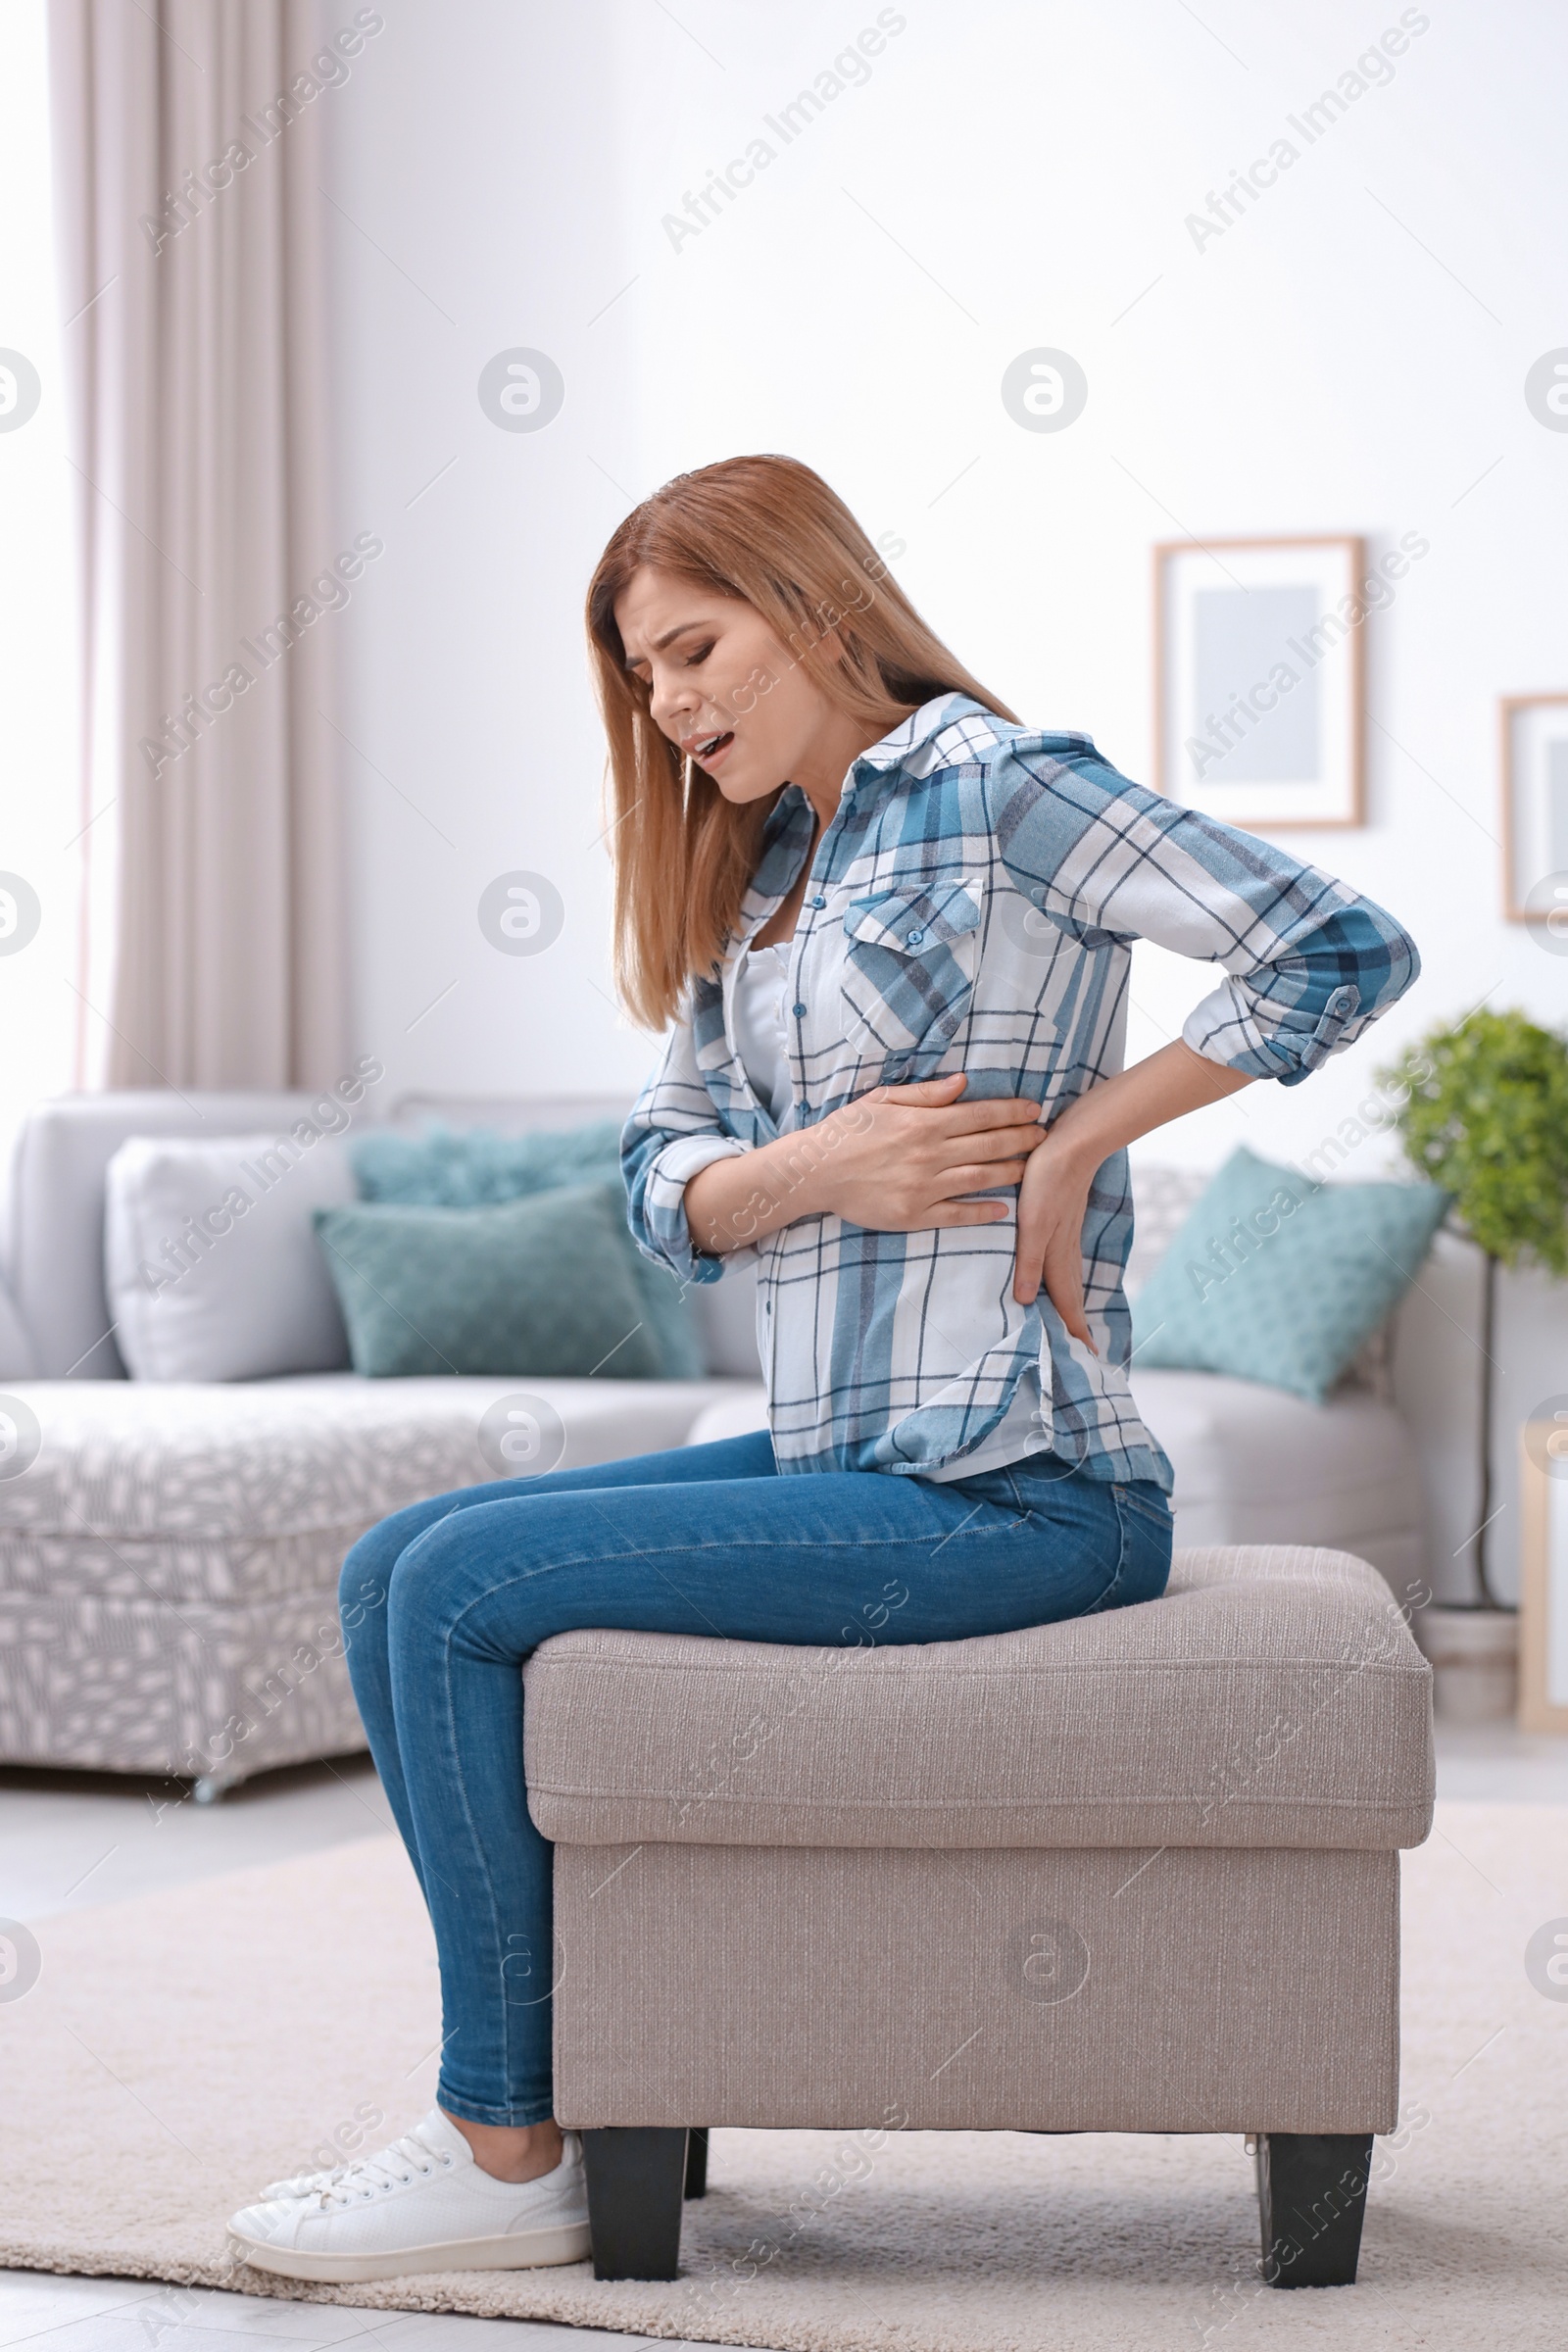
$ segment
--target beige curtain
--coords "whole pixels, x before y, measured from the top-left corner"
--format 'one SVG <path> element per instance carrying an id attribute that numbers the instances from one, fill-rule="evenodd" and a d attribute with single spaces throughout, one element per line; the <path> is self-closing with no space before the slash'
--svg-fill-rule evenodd
<path id="1" fill-rule="evenodd" d="M 330 1083 L 344 1068 L 343 864 L 330 714 L 333 638 L 355 558 L 338 540 L 327 495 L 318 148 L 335 76 L 303 0 L 50 0 L 57 193 L 81 532 L 85 679 L 83 819 L 91 867 L 86 903 L 113 908 L 112 1001 L 84 1006 L 90 1071 L 111 1085 L 221 1087 Z"/>

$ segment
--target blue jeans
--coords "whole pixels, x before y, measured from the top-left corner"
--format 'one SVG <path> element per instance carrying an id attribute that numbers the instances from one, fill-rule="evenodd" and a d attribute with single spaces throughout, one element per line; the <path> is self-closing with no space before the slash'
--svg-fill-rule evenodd
<path id="1" fill-rule="evenodd" d="M 373 1757 L 430 1910 L 440 1958 L 444 2041 L 437 2099 L 453 2115 L 494 2125 L 526 2126 L 551 2116 L 552 1847 L 531 1824 L 524 1788 L 522 1661 L 550 1635 L 594 1627 L 811 1645 L 926 1642 L 1015 1630 L 1158 1597 L 1169 1574 L 1172 1515 L 1156 1486 L 1097 1482 L 1048 1456 L 946 1485 L 904 1474 L 777 1475 L 768 1436 L 757 1436 L 469 1489 L 408 1507 L 371 1530 L 348 1554 L 339 1587 L 349 1667 Z"/>

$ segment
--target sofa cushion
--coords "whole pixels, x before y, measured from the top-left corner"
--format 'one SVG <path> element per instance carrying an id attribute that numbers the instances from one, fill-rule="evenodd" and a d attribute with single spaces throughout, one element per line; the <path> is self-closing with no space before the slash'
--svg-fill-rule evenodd
<path id="1" fill-rule="evenodd" d="M 362 1202 L 316 1212 L 316 1233 L 341 1302 L 356 1372 L 374 1377 L 512 1374 L 589 1378 L 605 1367 L 617 1378 L 660 1378 L 662 1361 L 645 1313 L 626 1233 L 623 1195 L 618 1182 L 567 1186 L 479 1208 Z"/>
<path id="2" fill-rule="evenodd" d="M 527 1776 L 532 1816 L 546 1838 L 573 1844 L 681 1843 L 869 1847 L 1243 1846 L 1375 1848 L 1418 1844 L 1429 1829 L 1433 1789 L 1429 1670 L 1382 1578 L 1347 1553 L 1283 1546 L 1183 1550 L 1162 1599 L 1047 1627 L 955 1642 L 836 1650 L 612 1632 L 568 1633 L 544 1642 L 525 1667 Z"/>
<path id="3" fill-rule="evenodd" d="M 1377 1568 L 1403 1599 L 1425 1567 L 1424 1517 L 1414 1447 L 1408 1427 L 1394 1406 L 1363 1390 L 1340 1390 L 1316 1404 L 1265 1384 L 1206 1372 L 1135 1368 L 1132 1376 L 1138 1409 L 1173 1461 L 1178 1543 L 1186 1546 L 1291 1542 L 1350 1552 Z"/>
<path id="4" fill-rule="evenodd" d="M 0 1250 L 19 1315 L 31 1340 L 34 1374 L 41 1378 L 112 1379 L 124 1376 L 104 1285 L 105 1172 L 118 1148 L 133 1136 L 288 1134 L 303 1117 L 319 1126 L 344 1124 L 328 1099 L 293 1094 L 212 1092 L 193 1098 L 169 1088 L 68 1097 L 42 1102 L 30 1111 L 16 1132 L 0 1230 Z M 360 1084 L 355 1080 L 340 1084 L 340 1096 Z"/>
<path id="5" fill-rule="evenodd" d="M 1271 1384 L 1319 1402 L 1413 1282 L 1450 1200 L 1438 1186 L 1412 1182 L 1322 1183 L 1238 1148 L 1211 1181 L 1133 1303 L 1135 1357 L 1145 1366 L 1206 1370 Z"/>
<path id="6" fill-rule="evenodd" d="M 699 1379 L 710 1362 L 696 1312 L 692 1288 L 640 1251 L 630 1235 L 619 1153 L 622 1119 L 615 1117 L 565 1129 L 516 1133 L 495 1126 L 459 1130 L 437 1122 L 416 1136 L 393 1127 L 361 1135 L 352 1151 L 355 1175 L 364 1200 L 377 1203 L 455 1208 L 494 1205 L 589 1184 L 610 1185 L 616 1197 L 616 1242 L 637 1288 L 661 1378 Z M 616 1365 L 619 1375 L 631 1377 L 632 1367 Z"/>
<path id="7" fill-rule="evenodd" d="M 353 1174 L 344 1139 L 322 1133 L 306 1146 L 302 1119 L 292 1134 L 204 1138 L 136 1136 L 120 1147 L 105 1171 L 104 1280 L 121 1355 L 133 1379 L 194 1383 L 245 1380 L 348 1367 L 348 1340 L 333 1284 L 312 1230 L 315 1209 L 355 1200 Z"/>
<path id="8" fill-rule="evenodd" d="M 172 1603 L 188 1598 L 249 1603 L 272 1595 L 332 1593 L 344 1551 L 369 1525 L 414 1500 L 556 1462 L 524 1451 L 515 1473 L 507 1430 L 481 1451 L 481 1426 L 491 1408 L 524 1392 L 516 1378 L 430 1378 L 372 1383 L 342 1373 L 231 1386 L 73 1381 L 17 1385 L 10 1393 L 35 1417 L 42 1443 L 20 1475 L 0 1476 L 0 1597 L 23 1594 Z M 528 1381 L 561 1466 L 578 1466 L 678 1446 L 704 1403 L 725 1393 L 721 1384 L 596 1380 Z"/>

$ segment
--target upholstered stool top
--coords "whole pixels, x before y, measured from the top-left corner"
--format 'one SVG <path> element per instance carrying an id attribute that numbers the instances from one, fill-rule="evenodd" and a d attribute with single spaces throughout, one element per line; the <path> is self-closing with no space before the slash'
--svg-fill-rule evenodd
<path id="1" fill-rule="evenodd" d="M 526 1665 L 526 1764 L 532 1816 L 545 1837 L 564 1843 L 857 1847 L 1202 1846 L 1371 1849 L 1417 1845 L 1429 1832 L 1433 1794 L 1430 1671 L 1387 1584 L 1348 1553 L 1301 1547 L 1241 1546 L 1177 1552 L 1167 1595 L 1156 1601 L 1017 1634 L 924 1645 L 820 1649 L 644 1634 L 579 1632 L 548 1640 Z"/>

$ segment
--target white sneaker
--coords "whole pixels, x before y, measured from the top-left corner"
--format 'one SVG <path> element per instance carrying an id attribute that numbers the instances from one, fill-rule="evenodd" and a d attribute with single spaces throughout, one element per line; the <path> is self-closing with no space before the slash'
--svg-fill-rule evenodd
<path id="1" fill-rule="evenodd" d="M 343 2166 L 334 2170 L 305 2173 L 270 2183 L 260 2192 L 257 2201 L 259 2205 L 305 2196 L 323 2188 L 339 2177 L 347 2167 Z"/>
<path id="2" fill-rule="evenodd" d="M 414 2130 L 378 2153 L 338 2169 L 297 2194 L 272 2194 L 233 2216 L 228 2226 L 245 2262 L 290 2278 L 348 2283 L 451 2270 L 538 2267 L 579 2262 L 591 2251 L 586 2184 L 579 2137 L 567 2131 L 561 2164 L 549 2174 L 517 2185 L 501 2180 L 481 2170 L 464 2133 L 436 2107 Z"/>
<path id="3" fill-rule="evenodd" d="M 281 2199 L 303 2196 L 325 2187 L 342 2177 L 354 2160 L 345 2159 L 333 2167 L 308 2171 L 270 2183 L 260 2192 L 258 2203 L 267 2203 Z"/>

